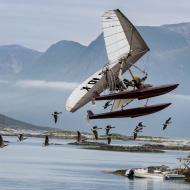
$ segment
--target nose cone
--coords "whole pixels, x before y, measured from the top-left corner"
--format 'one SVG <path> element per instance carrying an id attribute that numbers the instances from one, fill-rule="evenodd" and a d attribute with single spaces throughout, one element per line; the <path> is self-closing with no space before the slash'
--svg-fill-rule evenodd
<path id="1" fill-rule="evenodd" d="M 168 92 L 172 91 L 177 88 L 179 84 L 168 84 L 170 85 L 166 85 L 165 90 L 169 91 Z"/>
<path id="2" fill-rule="evenodd" d="M 171 84 L 171 88 L 174 89 L 175 89 L 180 85 L 178 84 Z"/>
<path id="3" fill-rule="evenodd" d="M 163 107 L 165 108 L 171 105 L 173 103 L 167 103 L 163 104 Z"/>
<path id="4" fill-rule="evenodd" d="M 165 84 L 167 85 L 163 85 L 161 88 L 164 93 L 168 93 L 168 92 L 172 91 L 177 88 L 179 84 Z"/>

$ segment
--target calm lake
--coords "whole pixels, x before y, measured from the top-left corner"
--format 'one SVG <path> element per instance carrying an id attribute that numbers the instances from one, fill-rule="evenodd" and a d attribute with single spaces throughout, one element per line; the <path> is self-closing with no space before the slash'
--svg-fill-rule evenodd
<path id="1" fill-rule="evenodd" d="M 10 145 L 0 150 L 0 190 L 81 190 L 149 190 L 190 190 L 190 183 L 188 183 L 177 181 L 175 182 L 171 181 L 144 179 L 138 179 L 130 180 L 124 177 L 111 174 L 106 172 L 120 169 L 124 169 L 138 167 L 144 167 L 152 165 L 161 165 L 163 164 L 175 167 L 179 166 L 176 157 L 186 156 L 190 153 L 179 151 L 169 151 L 166 153 L 132 153 L 114 152 L 91 150 L 84 150 L 75 146 L 67 145 L 68 142 L 73 142 L 73 140 L 60 140 L 52 139 L 52 143 L 61 143 L 64 145 L 56 146 L 54 145 L 46 147 L 42 147 L 43 139 L 37 138 L 30 138 L 22 142 L 17 142 L 17 137 L 4 137 L 4 140 L 10 140 Z M 119 141 L 115 141 L 114 144 L 119 144 Z"/>

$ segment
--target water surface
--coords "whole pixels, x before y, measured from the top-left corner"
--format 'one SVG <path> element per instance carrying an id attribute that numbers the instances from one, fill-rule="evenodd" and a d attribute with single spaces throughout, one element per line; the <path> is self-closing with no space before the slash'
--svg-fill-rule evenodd
<path id="1" fill-rule="evenodd" d="M 129 190 L 171 190 L 175 189 L 180 190 L 190 190 L 190 183 L 165 181 L 161 180 L 139 179 L 130 180 L 124 177 L 114 175 L 107 172 L 119 169 L 133 168 L 138 167 L 144 167 L 152 165 L 159 165 L 164 164 L 173 167 L 177 166 L 176 157 L 187 156 L 189 152 L 183 152 L 167 151 L 167 153 L 135 153 L 115 152 L 91 150 L 85 150 L 75 146 L 67 145 L 68 142 L 72 142 L 72 140 L 60 140 L 52 139 L 53 142 L 64 144 L 59 146 L 54 146 L 42 147 L 43 139 L 34 138 L 30 138 L 23 142 L 17 142 L 17 139 L 12 137 L 5 137 L 5 140 L 10 140 L 10 145 L 0 150 L 0 190 L 63 190 L 61 189 L 70 190 Z M 121 144 L 117 140 L 114 144 Z"/>

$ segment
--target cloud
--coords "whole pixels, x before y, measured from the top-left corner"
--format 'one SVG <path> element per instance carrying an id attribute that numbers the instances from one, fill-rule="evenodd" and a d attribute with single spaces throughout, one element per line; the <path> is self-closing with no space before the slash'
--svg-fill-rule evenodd
<path id="1" fill-rule="evenodd" d="M 37 80 L 20 80 L 16 82 L 16 86 L 18 86 L 24 88 L 32 88 L 45 89 L 49 89 L 66 90 L 73 90 L 78 84 L 79 83 L 71 82 L 57 81 L 53 81 Z"/>
<path id="2" fill-rule="evenodd" d="M 4 80 L 0 80 L 0 84 L 8 84 L 9 82 L 10 81 Z"/>

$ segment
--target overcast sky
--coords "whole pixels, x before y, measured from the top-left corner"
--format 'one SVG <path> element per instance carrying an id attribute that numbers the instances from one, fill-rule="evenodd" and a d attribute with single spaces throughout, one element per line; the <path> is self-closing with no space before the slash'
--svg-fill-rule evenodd
<path id="1" fill-rule="evenodd" d="M 9 44 L 19 44 L 24 46 L 42 51 L 45 51 L 49 46 L 58 41 L 63 40 L 71 40 L 79 42 L 85 45 L 87 45 L 98 36 L 101 31 L 101 16 L 103 12 L 109 9 L 114 9 L 118 8 L 122 10 L 127 17 L 136 25 L 159 25 L 172 23 L 189 22 L 190 20 L 190 0 L 163 0 L 159 1 L 153 0 L 0 0 L 0 45 Z"/>

